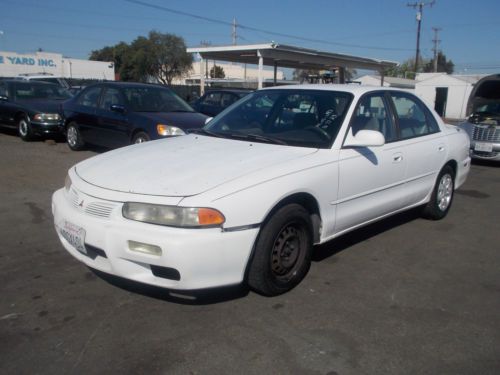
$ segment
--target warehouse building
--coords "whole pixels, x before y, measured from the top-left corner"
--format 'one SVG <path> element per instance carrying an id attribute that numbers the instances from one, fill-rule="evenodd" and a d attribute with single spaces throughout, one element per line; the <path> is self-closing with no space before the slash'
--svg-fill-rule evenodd
<path id="1" fill-rule="evenodd" d="M 67 78 L 110 80 L 115 80 L 114 64 L 111 62 L 105 62 L 68 58 L 56 53 L 38 52 L 27 54 L 21 54 L 14 52 L 0 51 L 0 77 L 14 77 L 20 75 L 33 74 L 44 74 Z"/>

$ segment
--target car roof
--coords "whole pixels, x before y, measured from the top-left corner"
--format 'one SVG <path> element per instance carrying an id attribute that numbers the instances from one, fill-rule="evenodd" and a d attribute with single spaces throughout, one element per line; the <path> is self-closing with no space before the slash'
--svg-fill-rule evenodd
<path id="1" fill-rule="evenodd" d="M 31 80 L 17 79 L 10 78 L 8 79 L 3 79 L 1 80 L 2 82 L 13 83 L 34 84 L 32 85 L 42 85 L 55 86 L 59 88 L 61 88 L 61 86 L 57 84 L 49 82 L 35 80 Z"/>
<path id="2" fill-rule="evenodd" d="M 402 92 L 411 92 L 408 90 L 388 87 L 382 86 L 360 85 L 356 84 L 305 84 L 301 85 L 297 85 L 277 86 L 262 89 L 258 91 L 275 90 L 314 90 L 335 91 L 339 91 L 351 93 L 357 96 L 363 95 L 368 92 L 378 91 L 382 90 Z"/>
<path id="3" fill-rule="evenodd" d="M 99 82 L 88 85 L 87 87 L 101 86 L 105 86 L 126 87 L 157 87 L 164 88 L 168 89 L 168 87 L 160 84 L 146 83 L 133 82 L 111 81 L 106 81 L 104 82 Z"/>

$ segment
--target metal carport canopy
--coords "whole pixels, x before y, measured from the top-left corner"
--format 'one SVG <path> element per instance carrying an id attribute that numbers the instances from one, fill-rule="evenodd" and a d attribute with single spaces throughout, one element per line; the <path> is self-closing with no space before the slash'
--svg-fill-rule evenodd
<path id="1" fill-rule="evenodd" d="M 267 44 L 211 46 L 187 48 L 187 53 L 199 53 L 202 59 L 207 59 L 252 64 L 259 64 L 259 88 L 262 88 L 262 73 L 263 65 L 274 66 L 276 72 L 276 67 L 303 69 L 328 70 L 334 68 L 355 68 L 380 71 L 382 77 L 384 70 L 399 65 L 395 62 L 328 52 L 272 43 Z M 204 81 L 202 73 L 201 81 Z M 203 86 L 204 82 L 200 82 Z"/>

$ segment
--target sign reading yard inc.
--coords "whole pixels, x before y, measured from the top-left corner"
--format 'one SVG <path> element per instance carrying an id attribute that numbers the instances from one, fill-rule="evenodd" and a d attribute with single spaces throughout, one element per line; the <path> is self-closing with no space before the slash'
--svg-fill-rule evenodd
<path id="1" fill-rule="evenodd" d="M 55 67 L 57 66 L 53 59 L 39 58 L 26 57 L 12 56 L 4 55 L 0 55 L 0 64 L 23 65 L 34 66 L 36 65 L 42 67 Z"/>

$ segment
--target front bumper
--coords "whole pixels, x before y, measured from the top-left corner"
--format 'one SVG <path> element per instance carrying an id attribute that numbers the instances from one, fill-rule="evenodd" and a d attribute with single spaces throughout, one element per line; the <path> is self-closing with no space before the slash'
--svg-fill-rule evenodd
<path id="1" fill-rule="evenodd" d="M 55 122 L 38 122 L 31 120 L 30 125 L 34 133 L 41 135 L 56 135 L 63 134 L 64 132 L 64 125 L 63 121 Z"/>
<path id="2" fill-rule="evenodd" d="M 221 228 L 201 229 L 188 229 L 174 228 L 137 222 L 123 218 L 121 213 L 122 203 L 99 200 L 72 189 L 72 193 L 76 193 L 78 198 L 62 189 L 55 192 L 52 198 L 52 210 L 57 233 L 65 249 L 77 259 L 90 267 L 107 273 L 143 283 L 171 289 L 188 290 L 199 289 L 238 284 L 243 281 L 246 266 L 259 228 L 230 232 L 224 232 Z M 87 256 L 77 250 L 61 235 L 60 229 L 65 221 L 85 230 L 85 246 L 88 250 Z M 162 254 L 158 256 L 130 251 L 128 240 L 158 246 L 162 249 Z"/>
<path id="3" fill-rule="evenodd" d="M 475 140 L 471 140 L 470 153 L 470 157 L 472 158 L 486 160 L 493 160 L 500 161 L 500 142 L 492 142 Z M 487 145 L 486 149 L 483 145 Z"/>

